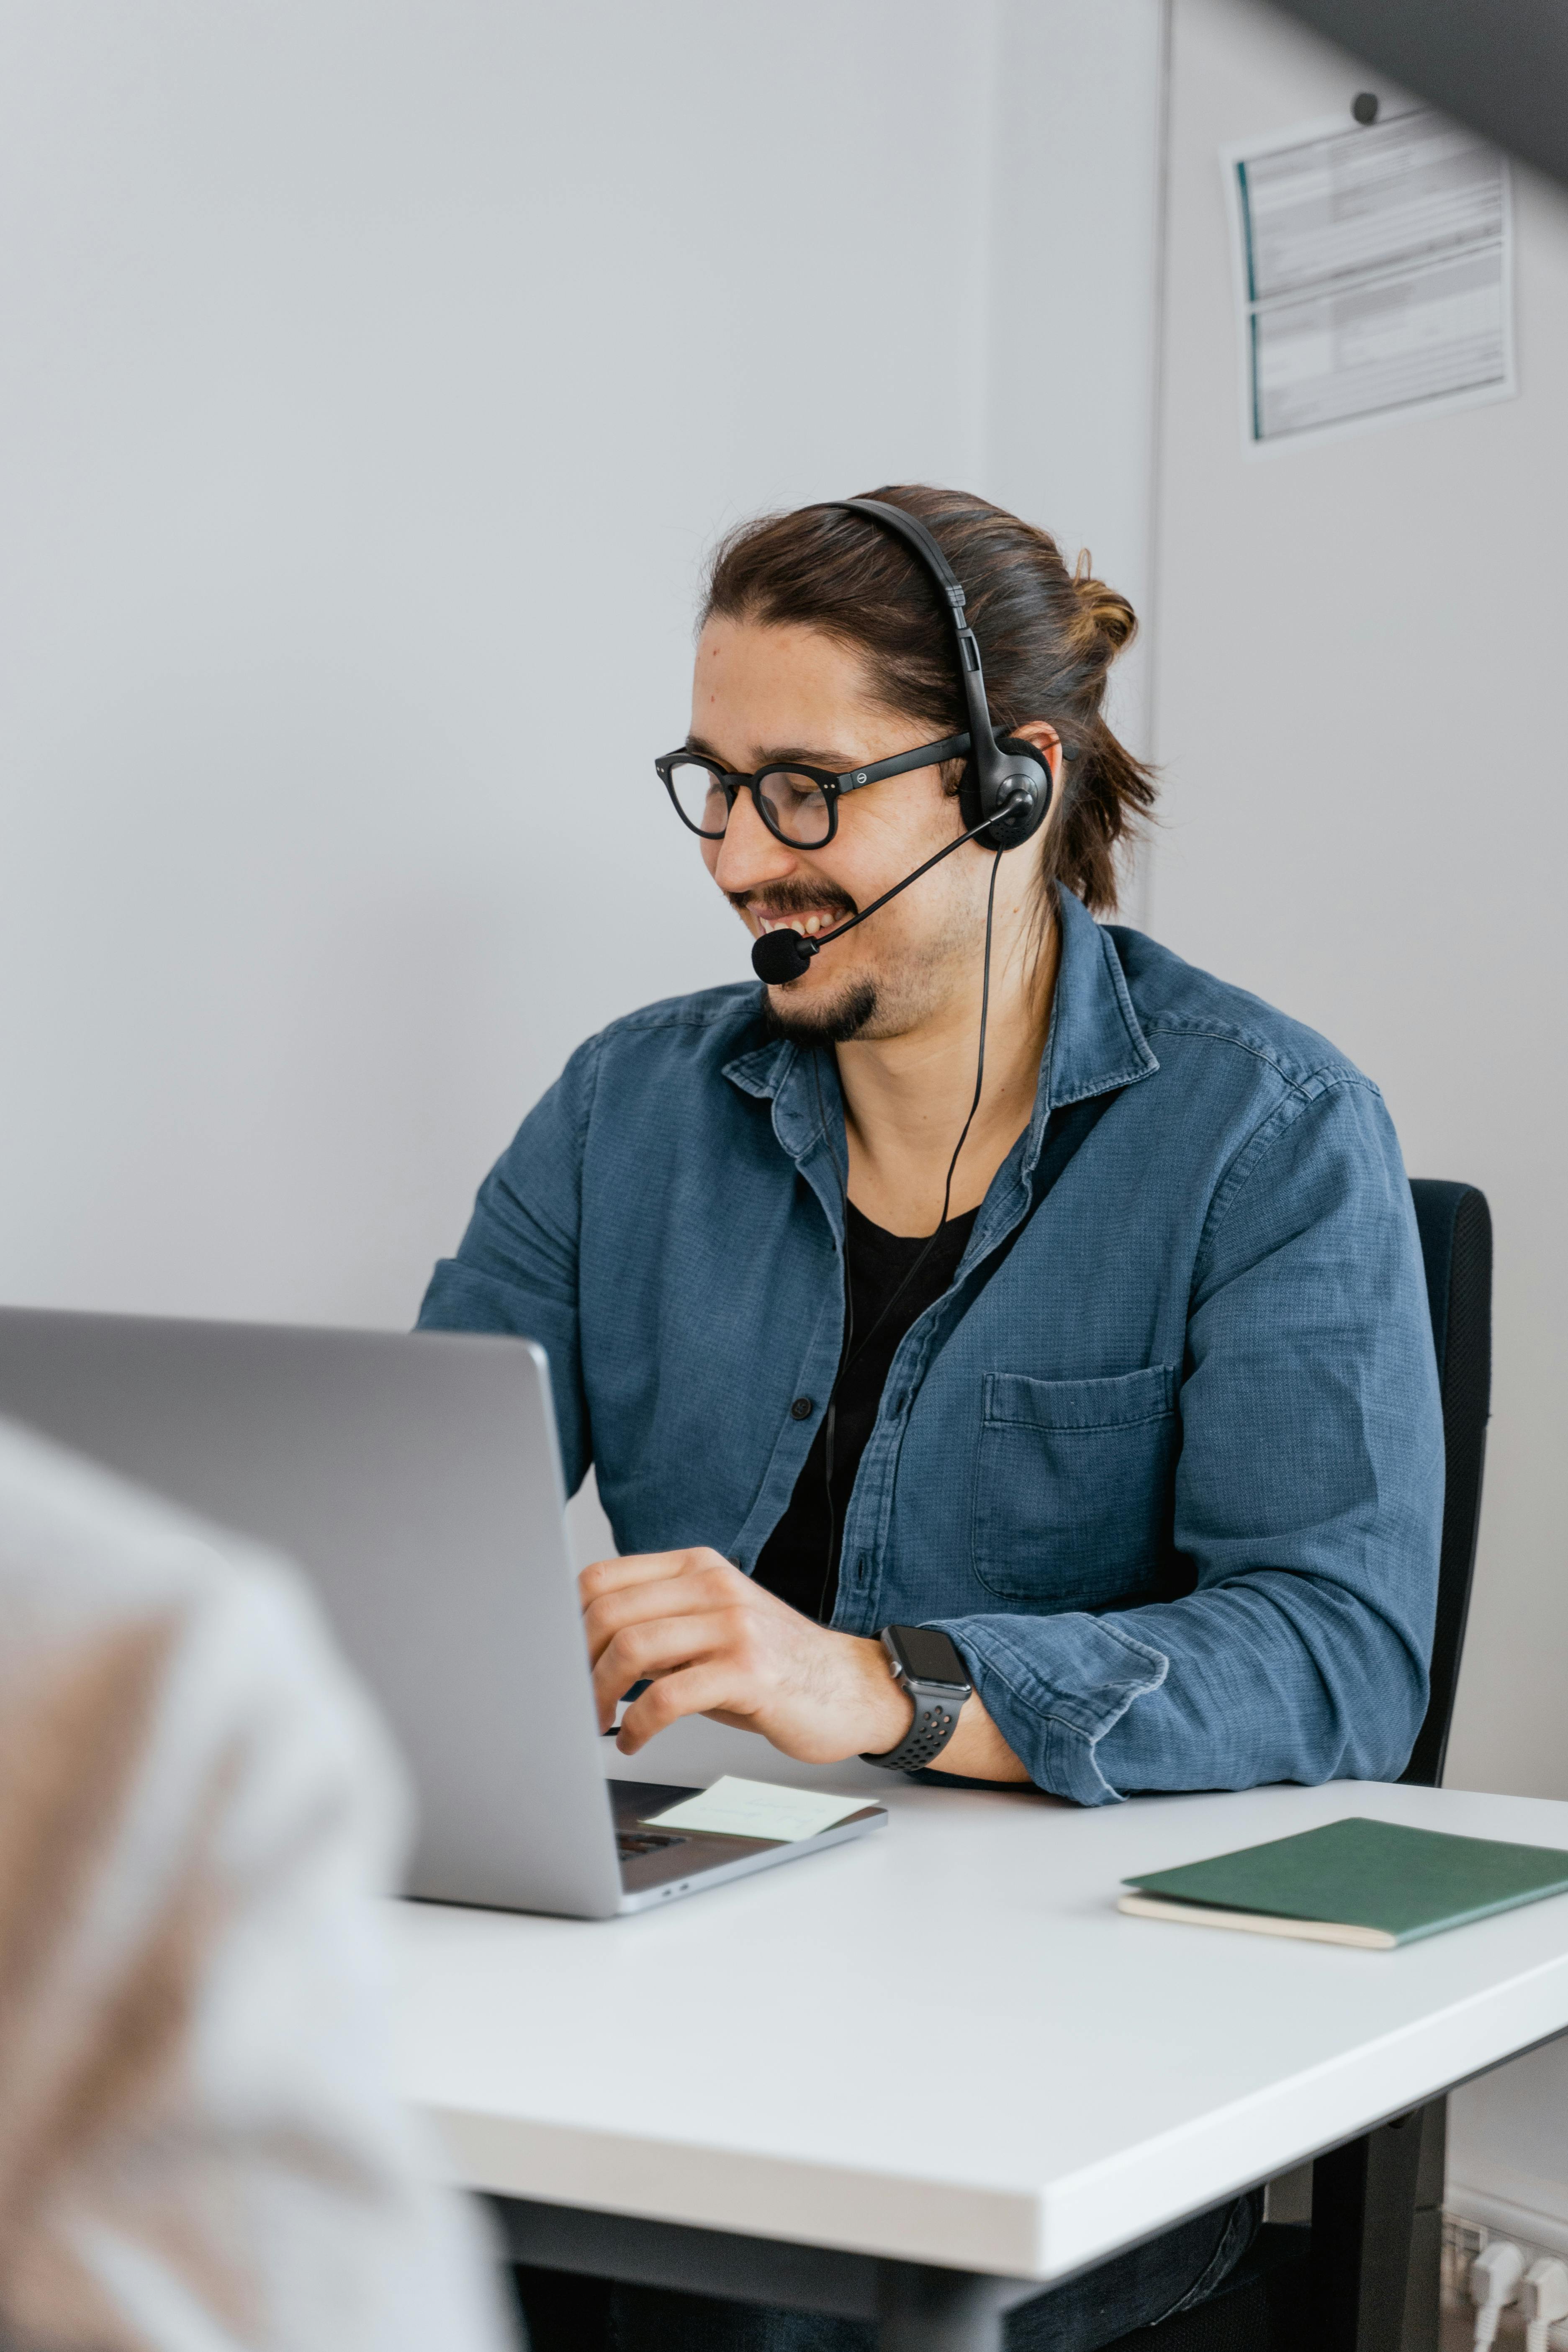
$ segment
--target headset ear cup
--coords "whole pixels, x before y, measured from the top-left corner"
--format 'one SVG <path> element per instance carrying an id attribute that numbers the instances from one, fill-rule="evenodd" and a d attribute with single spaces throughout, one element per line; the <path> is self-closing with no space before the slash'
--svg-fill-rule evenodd
<path id="1" fill-rule="evenodd" d="M 978 764 L 973 757 L 965 758 L 958 783 L 958 806 L 962 827 L 965 831 L 972 831 L 980 825 L 984 813 Z"/>
<path id="2" fill-rule="evenodd" d="M 1053 782 L 1049 765 L 1032 743 L 1016 737 L 998 737 L 997 748 L 1006 760 L 999 780 L 999 790 L 1023 783 L 1028 792 L 1027 804 L 1019 806 L 1005 824 L 991 828 L 989 840 L 997 849 L 1009 850 L 1025 845 L 1041 827 L 1050 808 L 1053 793 Z"/>

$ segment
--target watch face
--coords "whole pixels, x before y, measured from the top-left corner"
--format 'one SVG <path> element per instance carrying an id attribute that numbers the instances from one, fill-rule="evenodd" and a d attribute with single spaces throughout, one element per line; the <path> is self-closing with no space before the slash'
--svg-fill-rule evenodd
<path id="1" fill-rule="evenodd" d="M 913 1680 L 957 1685 L 968 1685 L 972 1680 L 959 1653 L 946 1633 L 929 1628 L 901 1626 L 889 1629 L 906 1675 Z"/>

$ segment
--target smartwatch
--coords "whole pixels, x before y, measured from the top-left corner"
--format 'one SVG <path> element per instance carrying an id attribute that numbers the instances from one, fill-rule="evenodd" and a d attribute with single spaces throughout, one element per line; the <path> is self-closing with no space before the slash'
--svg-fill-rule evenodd
<path id="1" fill-rule="evenodd" d="M 915 1713 L 910 1727 L 895 1748 L 881 1754 L 863 1754 L 861 1759 L 889 1770 L 914 1771 L 929 1766 L 943 1750 L 956 1729 L 960 1711 L 973 1687 L 958 1651 L 945 1633 L 931 1628 L 889 1625 L 879 1633 L 894 1681 L 913 1698 Z"/>

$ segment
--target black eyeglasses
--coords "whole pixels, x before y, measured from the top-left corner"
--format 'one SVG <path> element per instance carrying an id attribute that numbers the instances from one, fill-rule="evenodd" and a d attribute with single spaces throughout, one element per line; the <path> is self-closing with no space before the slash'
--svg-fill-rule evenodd
<path id="1" fill-rule="evenodd" d="M 682 823 L 704 839 L 722 839 L 736 796 L 742 788 L 749 790 L 763 824 L 779 839 L 792 845 L 816 847 L 832 840 L 837 833 L 840 797 L 862 786 L 965 754 L 971 748 L 970 735 L 962 733 L 841 774 L 797 764 L 769 765 L 752 774 L 725 772 L 717 761 L 683 748 L 656 760 L 655 767 Z"/>

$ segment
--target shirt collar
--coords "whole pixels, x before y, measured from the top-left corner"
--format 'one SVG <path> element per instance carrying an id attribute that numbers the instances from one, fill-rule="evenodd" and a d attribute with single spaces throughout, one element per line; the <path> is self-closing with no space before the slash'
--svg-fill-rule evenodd
<path id="1" fill-rule="evenodd" d="M 1038 1155 L 1050 1113 L 1055 1109 L 1131 1084 L 1157 1072 L 1159 1066 L 1135 1013 L 1114 942 L 1076 896 L 1058 887 L 1055 897 L 1061 947 L 1051 1017 L 1034 1112 L 1025 1141 L 1020 1175 L 1027 1181 Z M 735 1058 L 724 1066 L 723 1075 L 743 1093 L 773 1102 L 773 1127 L 782 1146 L 798 1164 L 825 1139 L 838 1151 L 843 1133 L 838 1087 L 822 1086 L 820 1113 L 810 1055 L 790 1041 L 778 1039 Z"/>

